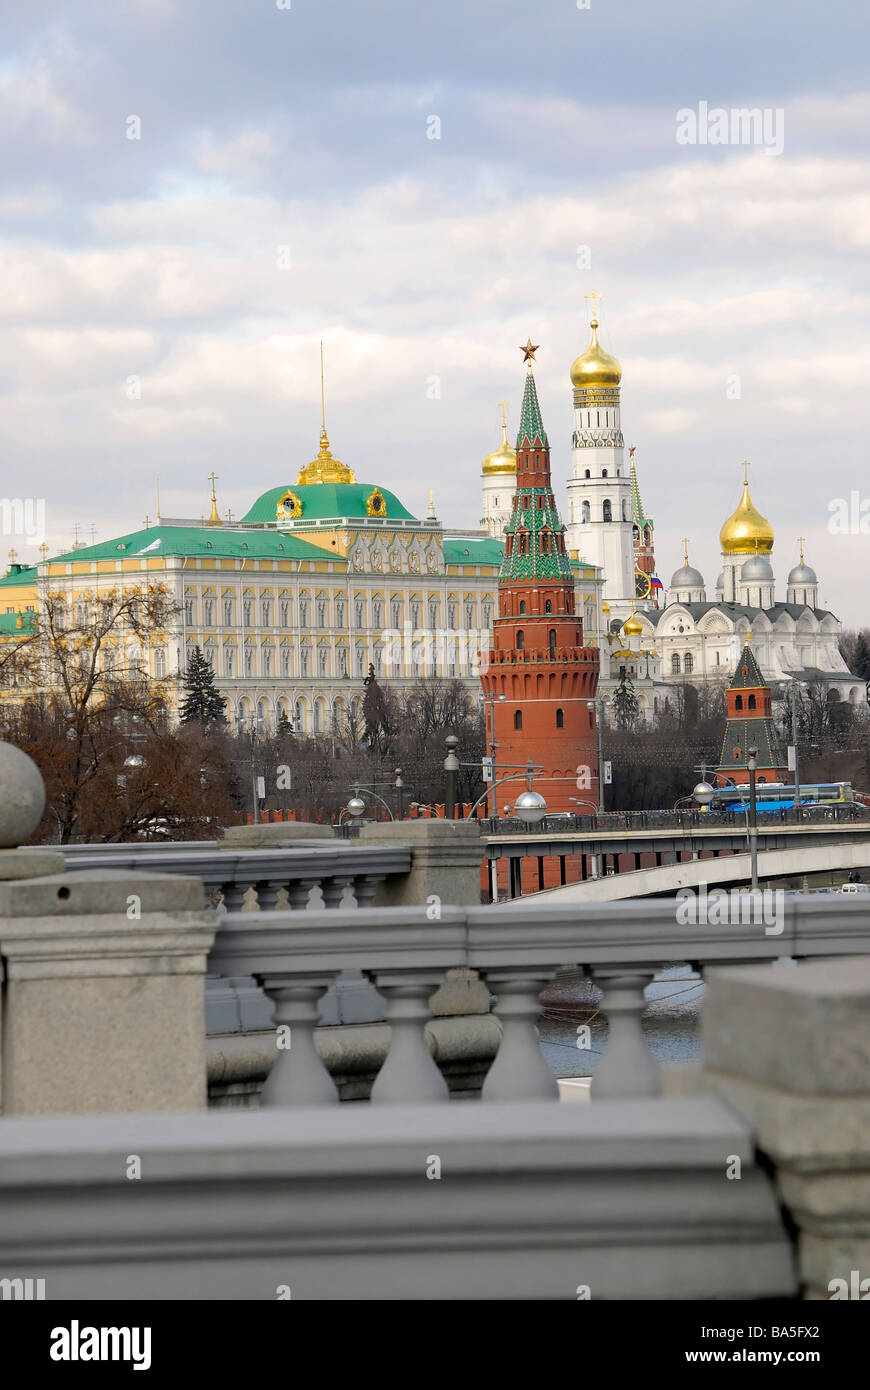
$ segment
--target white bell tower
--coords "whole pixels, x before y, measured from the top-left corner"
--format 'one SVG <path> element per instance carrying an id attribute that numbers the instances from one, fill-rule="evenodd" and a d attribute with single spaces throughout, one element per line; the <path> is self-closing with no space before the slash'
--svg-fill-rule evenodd
<path id="1" fill-rule="evenodd" d="M 635 561 L 632 525 L 632 494 L 630 474 L 625 465 L 620 408 L 621 364 L 602 349 L 598 341 L 597 296 L 592 293 L 591 344 L 571 367 L 574 408 L 574 427 L 572 439 L 572 474 L 567 484 L 568 502 L 568 546 L 584 559 L 604 570 L 603 596 L 617 617 L 629 612 L 635 595 Z"/>

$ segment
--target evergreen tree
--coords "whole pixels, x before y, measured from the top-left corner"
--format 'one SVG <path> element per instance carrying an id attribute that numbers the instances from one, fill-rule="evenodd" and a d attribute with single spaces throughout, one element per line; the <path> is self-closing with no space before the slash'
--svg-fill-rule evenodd
<path id="1" fill-rule="evenodd" d="M 214 685 L 214 675 L 211 667 L 200 648 L 196 646 L 189 660 L 186 673 L 183 679 L 184 699 L 180 713 L 180 722 L 184 724 L 196 722 L 207 728 L 213 725 L 226 726 L 226 717 L 224 700 Z"/>
<path id="2" fill-rule="evenodd" d="M 638 722 L 640 715 L 640 705 L 631 680 L 627 673 L 626 668 L 621 667 L 619 683 L 612 697 L 612 704 L 616 723 L 618 728 L 623 731 L 633 728 Z"/>

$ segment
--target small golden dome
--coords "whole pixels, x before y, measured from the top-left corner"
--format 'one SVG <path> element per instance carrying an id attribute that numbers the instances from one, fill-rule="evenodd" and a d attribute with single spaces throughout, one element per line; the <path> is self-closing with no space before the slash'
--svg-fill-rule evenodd
<path id="1" fill-rule="evenodd" d="M 642 625 L 636 614 L 632 613 L 630 617 L 625 622 L 622 629 L 625 635 L 630 636 L 640 635 L 643 630 Z"/>
<path id="2" fill-rule="evenodd" d="M 774 533 L 770 524 L 757 510 L 752 503 L 749 491 L 748 481 L 744 481 L 743 491 L 740 503 L 735 511 L 722 526 L 720 533 L 720 542 L 723 554 L 753 554 L 757 552 L 768 553 L 773 549 Z"/>
<path id="3" fill-rule="evenodd" d="M 589 348 L 575 360 L 571 368 L 570 375 L 574 388 L 601 387 L 617 388 L 621 380 L 622 370 L 621 365 L 617 359 L 603 351 L 598 342 L 598 321 L 594 317 L 591 322 L 592 338 Z"/>
<path id="4" fill-rule="evenodd" d="M 611 609 L 608 603 L 604 602 L 602 605 L 602 613 L 610 613 Z"/>
<path id="5" fill-rule="evenodd" d="M 508 441 L 506 424 L 502 424 L 503 439 L 498 448 L 483 458 L 482 469 L 483 474 L 487 476 L 509 474 L 516 474 L 516 451 Z"/>

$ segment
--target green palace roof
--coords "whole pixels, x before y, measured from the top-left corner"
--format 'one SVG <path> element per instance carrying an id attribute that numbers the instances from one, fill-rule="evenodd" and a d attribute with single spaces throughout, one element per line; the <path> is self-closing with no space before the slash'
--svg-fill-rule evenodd
<path id="1" fill-rule="evenodd" d="M 238 530 L 228 526 L 163 526 L 159 524 L 118 538 L 51 557 L 48 563 L 131 559 L 155 556 L 191 557 L 211 555 L 231 558 L 318 559 L 330 558 L 323 548 L 279 530 L 262 531 Z"/>
<path id="2" fill-rule="evenodd" d="M 385 505 L 383 513 L 376 514 L 388 520 L 416 520 L 391 491 L 371 483 L 356 483 L 340 484 L 319 483 L 294 485 L 288 484 L 270 489 L 257 498 L 250 510 L 241 520 L 245 523 L 263 523 L 275 525 L 278 503 L 289 490 L 302 504 L 301 514 L 291 519 L 295 522 L 354 519 L 375 519 L 367 512 L 367 505 L 374 492 L 380 493 Z"/>
<path id="3" fill-rule="evenodd" d="M 17 586 L 36 583 L 38 575 L 36 567 L 20 565 L 11 565 L 9 571 L 0 578 L 0 586 Z"/>
<path id="4" fill-rule="evenodd" d="M 443 543 L 444 562 L 449 565 L 485 565 L 497 567 L 501 565 L 504 553 L 504 542 L 488 537 L 477 538 L 455 537 L 445 537 Z"/>

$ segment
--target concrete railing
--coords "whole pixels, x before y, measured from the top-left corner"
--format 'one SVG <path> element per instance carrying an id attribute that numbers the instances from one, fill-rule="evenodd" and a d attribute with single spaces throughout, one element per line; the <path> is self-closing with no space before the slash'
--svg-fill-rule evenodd
<path id="1" fill-rule="evenodd" d="M 591 1083 L 595 1097 L 641 1098 L 660 1094 L 661 1074 L 647 1049 L 641 1026 L 646 987 L 662 967 L 687 960 L 700 970 L 707 966 L 870 952 L 870 921 L 864 904 L 761 895 L 732 901 L 731 918 L 759 910 L 758 921 L 693 924 L 674 900 L 561 908 L 519 903 L 503 908 L 439 908 L 434 921 L 431 908 L 293 913 L 228 914 L 221 923 L 208 966 L 213 973 L 254 976 L 273 1003 L 279 1050 L 261 1099 L 265 1105 L 330 1105 L 339 1095 L 314 1043 L 319 1002 L 341 970 L 363 971 L 387 1001 L 386 1016 L 392 1030 L 390 1047 L 371 1093 L 372 1103 L 442 1102 L 449 1094 L 423 1031 L 430 1019 L 428 1002 L 447 968 L 477 971 L 496 996 L 503 1039 L 483 1086 L 483 1100 L 556 1099 L 558 1086 L 539 1049 L 536 1028 L 540 991 L 564 965 L 583 965 L 603 993 L 603 1009 L 610 1021 L 609 1042 Z M 766 900 L 769 910 L 766 921 L 759 914 Z"/>

